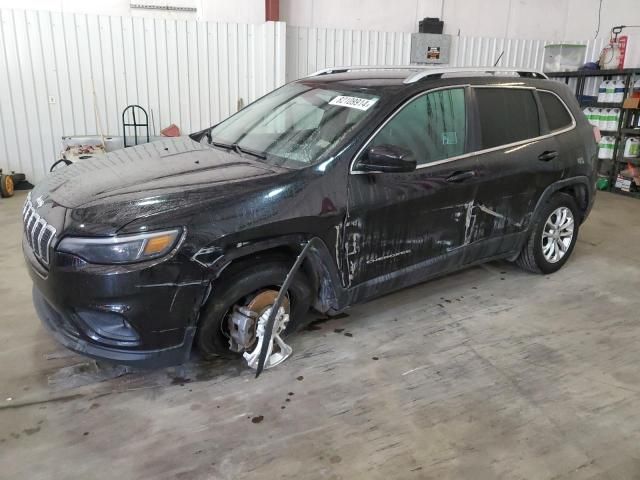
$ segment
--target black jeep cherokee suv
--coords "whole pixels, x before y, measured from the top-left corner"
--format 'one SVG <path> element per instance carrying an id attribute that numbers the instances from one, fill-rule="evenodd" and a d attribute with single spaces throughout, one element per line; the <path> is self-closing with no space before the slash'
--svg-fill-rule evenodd
<path id="1" fill-rule="evenodd" d="M 312 238 L 317 239 L 289 288 L 277 316 L 266 366 L 273 366 L 291 354 L 282 334 L 294 330 L 310 306 L 329 315 L 373 297 L 481 262 L 506 258 L 533 272 L 554 273 L 568 260 L 594 199 L 596 148 L 594 133 L 568 88 L 535 72 L 370 69 L 333 69 L 288 84 L 266 95 L 219 124 L 185 138 L 169 139 L 112 152 L 100 159 L 82 161 L 51 174 L 32 191 L 24 207 L 24 252 L 34 284 L 33 295 L 37 313 L 59 341 L 76 352 L 121 363 L 152 366 L 180 363 L 188 357 L 194 341 L 204 355 L 244 354 L 249 365 L 255 367 L 271 305 L 299 251 Z"/>

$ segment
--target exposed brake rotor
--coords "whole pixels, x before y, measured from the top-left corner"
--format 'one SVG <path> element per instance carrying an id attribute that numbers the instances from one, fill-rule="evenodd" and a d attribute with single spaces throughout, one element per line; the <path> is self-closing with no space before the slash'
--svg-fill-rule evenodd
<path id="1" fill-rule="evenodd" d="M 255 312 L 258 316 L 262 314 L 269 307 L 274 304 L 278 294 L 278 290 L 265 290 L 254 297 L 249 303 L 246 307 L 253 312 Z M 289 303 L 289 299 L 285 296 L 282 306 L 285 310 L 288 315 L 289 313 L 290 306 Z"/>
<path id="2" fill-rule="evenodd" d="M 230 350 L 242 353 L 249 367 L 256 369 L 260 352 L 263 344 L 265 329 L 271 309 L 278 295 L 278 291 L 269 289 L 256 294 L 245 306 L 235 306 L 228 320 Z M 285 297 L 277 314 L 265 364 L 265 369 L 278 365 L 291 355 L 292 349 L 283 340 L 281 335 L 285 330 L 289 320 L 290 312 L 290 304 L 289 299 Z"/>

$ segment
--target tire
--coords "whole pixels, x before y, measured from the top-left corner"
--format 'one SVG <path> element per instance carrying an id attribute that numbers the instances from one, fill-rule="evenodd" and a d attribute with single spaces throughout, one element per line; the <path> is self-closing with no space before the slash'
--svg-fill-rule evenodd
<path id="1" fill-rule="evenodd" d="M 230 271 L 215 281 L 211 297 L 203 309 L 200 322 L 196 336 L 196 346 L 204 358 L 220 357 L 231 358 L 237 358 L 241 355 L 230 350 L 228 338 L 223 331 L 225 318 L 232 307 L 242 299 L 268 287 L 278 289 L 285 279 L 290 267 L 284 261 L 276 260 L 264 260 L 254 264 L 244 263 L 242 268 L 229 267 Z M 288 293 L 291 302 L 289 323 L 285 331 L 285 335 L 289 334 L 295 330 L 310 307 L 312 295 L 307 278 L 302 271 L 298 271 L 292 282 Z"/>
<path id="2" fill-rule="evenodd" d="M 516 264 L 521 268 L 530 272 L 548 274 L 553 273 L 560 269 L 567 261 L 571 255 L 578 237 L 581 214 L 574 199 L 569 195 L 562 193 L 556 193 L 550 198 L 542 208 L 537 218 L 531 226 L 529 236 L 519 256 L 516 260 Z M 573 218 L 573 234 L 569 244 L 561 258 L 553 262 L 548 259 L 543 251 L 543 234 L 547 221 L 552 214 L 563 207 L 569 209 Z"/>
<path id="3" fill-rule="evenodd" d="M 14 187 L 13 178 L 9 175 L 0 175 L 0 193 L 3 198 L 10 197 L 14 195 Z"/>

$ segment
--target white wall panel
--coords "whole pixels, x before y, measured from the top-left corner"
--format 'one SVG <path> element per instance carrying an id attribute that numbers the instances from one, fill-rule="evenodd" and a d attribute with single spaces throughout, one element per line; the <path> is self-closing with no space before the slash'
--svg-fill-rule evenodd
<path id="1" fill-rule="evenodd" d="M 425 17 L 440 17 L 444 22 L 444 33 L 455 35 L 537 39 L 542 38 L 557 42 L 571 38 L 592 38 L 596 36 L 607 38 L 612 27 L 619 24 L 640 25 L 640 11 L 637 0 L 419 0 L 361 0 L 357 1 L 333 0 L 280 0 L 280 18 L 288 24 L 309 27 L 365 30 L 381 30 L 411 33 L 417 30 L 419 20 Z M 624 33 L 632 34 L 635 30 L 629 29 Z"/>
<path id="2" fill-rule="evenodd" d="M 237 111 L 239 102 L 247 104 L 285 82 L 285 24 L 280 22 L 259 24 L 233 24 L 136 17 L 121 17 L 0 9 L 0 105 L 0 167 L 25 173 L 32 182 L 42 178 L 59 155 L 62 135 L 96 135 L 100 124 L 105 135 L 121 135 L 121 112 L 128 104 L 140 104 L 152 115 L 156 132 L 174 122 L 187 134 L 215 123 Z"/>
<path id="3" fill-rule="evenodd" d="M 410 57 L 411 34 L 399 32 L 381 32 L 361 30 L 347 30 L 292 26 L 287 25 L 286 62 L 286 79 L 290 81 L 304 76 L 324 67 L 351 65 L 408 65 Z M 554 42 L 543 40 L 452 36 L 449 66 L 461 67 L 466 66 L 493 66 L 500 57 L 498 66 L 542 70 L 544 62 L 544 46 Z M 607 40 L 599 39 L 587 41 L 568 41 L 563 43 L 586 44 L 584 61 L 595 61 Z M 596 80 L 589 80 L 586 85 L 585 94 L 596 89 Z"/>
<path id="4" fill-rule="evenodd" d="M 382 32 L 358 30 L 329 29 L 291 26 L 287 25 L 286 30 L 287 37 L 286 46 L 286 77 L 288 81 L 305 76 L 321 68 L 332 66 L 357 65 L 400 65 L 409 63 L 410 45 L 411 34 L 399 32 Z"/>

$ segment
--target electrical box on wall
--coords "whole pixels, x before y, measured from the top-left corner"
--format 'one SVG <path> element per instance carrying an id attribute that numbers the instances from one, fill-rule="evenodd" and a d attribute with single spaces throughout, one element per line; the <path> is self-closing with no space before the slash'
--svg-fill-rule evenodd
<path id="1" fill-rule="evenodd" d="M 449 57 L 451 41 L 451 36 L 444 34 L 435 34 L 413 33 L 411 37 L 411 45 L 410 60 L 412 64 L 445 64 L 449 63 Z"/>

